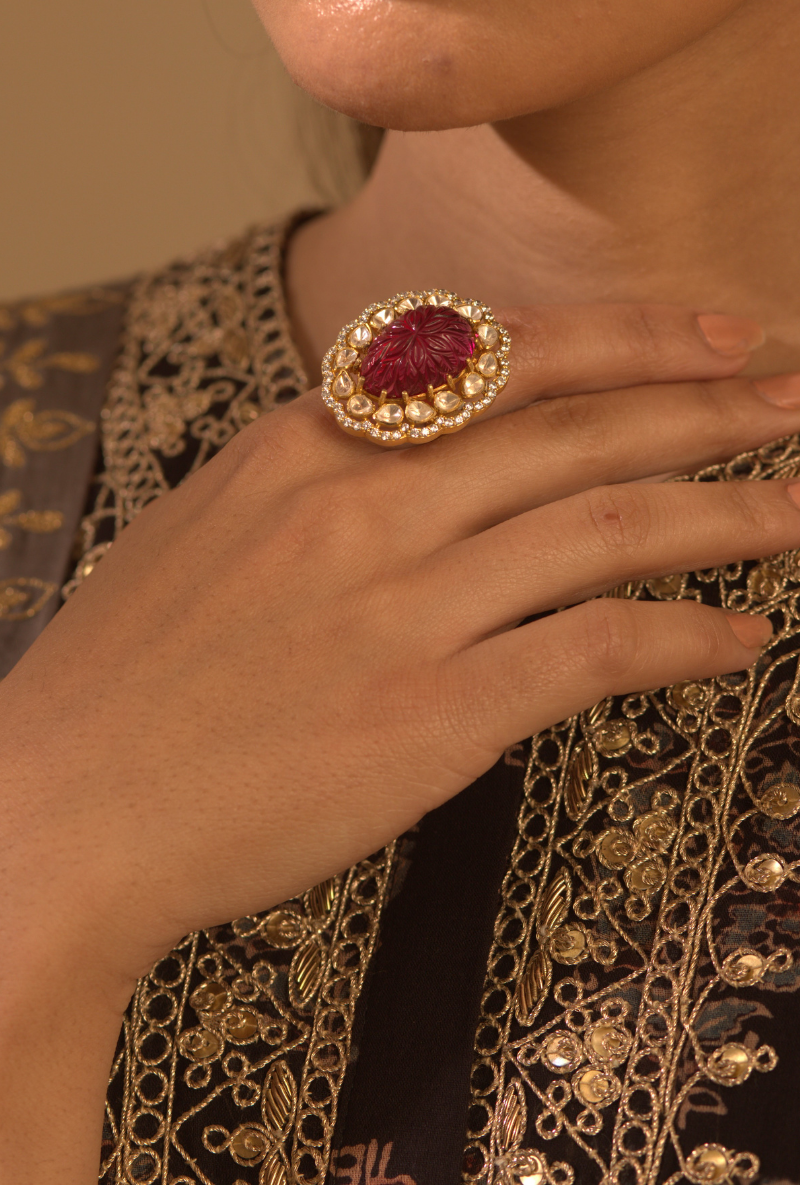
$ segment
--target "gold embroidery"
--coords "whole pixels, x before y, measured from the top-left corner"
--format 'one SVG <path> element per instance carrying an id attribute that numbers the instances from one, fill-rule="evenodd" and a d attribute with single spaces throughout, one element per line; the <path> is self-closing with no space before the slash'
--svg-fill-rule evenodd
<path id="1" fill-rule="evenodd" d="M 686 1119 L 695 1110 L 726 1114 L 725 1099 L 715 1088 L 745 1089 L 754 1072 L 768 1073 L 778 1058 L 749 1025 L 752 1007 L 736 993 L 756 985 L 762 993 L 800 989 L 800 966 L 781 940 L 780 912 L 770 913 L 770 899 L 800 867 L 799 852 L 784 824 L 800 811 L 800 778 L 785 754 L 785 716 L 800 719 L 797 687 L 800 680 L 800 574 L 795 553 L 764 561 L 617 589 L 615 595 L 710 598 L 727 608 L 771 613 L 776 633 L 756 670 L 604 703 L 532 740 L 516 842 L 502 892 L 477 1039 L 464 1180 L 509 1185 L 581 1179 L 655 1185 L 666 1162 L 679 1166 L 668 1182 L 748 1182 L 759 1172 L 757 1155 L 711 1143 L 685 1147 Z M 794 477 L 800 468 L 800 442 L 793 438 L 699 475 L 699 479 Z M 737 901 L 746 888 L 764 904 L 748 902 L 747 930 Z M 546 1146 L 553 1140 L 569 1165 L 553 1163 Z"/>
<path id="2" fill-rule="evenodd" d="M 306 387 L 301 364 L 291 339 L 281 291 L 280 256 L 283 231 L 259 229 L 226 246 L 142 279 L 132 290 L 122 350 L 102 416 L 104 471 L 94 509 L 82 522 L 84 555 L 110 541 L 148 502 L 170 488 L 168 464 L 171 457 L 190 457 L 181 474 L 194 473 L 209 457 L 256 417 L 299 395 Z M 84 575 L 80 570 L 64 590 L 67 596 Z M 104 553 L 97 549 L 92 564 Z"/>
<path id="3" fill-rule="evenodd" d="M 58 511 L 19 511 L 22 496 L 20 489 L 11 489 L 0 495 L 0 550 L 9 546 L 12 540 L 11 530 L 6 529 L 14 526 L 33 533 L 49 533 L 58 530 L 63 524 L 63 514 Z"/>
<path id="4" fill-rule="evenodd" d="M 25 389 L 37 389 L 45 383 L 43 371 L 47 368 L 61 369 L 75 373 L 89 373 L 97 369 L 100 360 L 94 355 L 77 352 L 60 352 L 49 355 L 45 354 L 46 342 L 44 338 L 33 338 L 23 343 L 7 358 L 2 357 L 6 344 L 0 340 L 0 372 L 4 369 L 18 385 Z M 0 389 L 6 381 L 0 373 Z"/>
<path id="5" fill-rule="evenodd" d="M 188 937 L 141 981 L 125 1024 L 123 1050 L 112 1071 L 112 1084 L 119 1079 L 124 1093 L 120 1119 L 111 1105 L 107 1105 L 106 1148 L 100 1179 L 135 1183 L 168 1179 L 168 1165 L 152 1138 L 153 1129 L 161 1131 L 163 1148 L 172 1147 L 196 1177 L 186 1179 L 213 1185 L 196 1159 L 203 1150 L 258 1169 L 260 1182 L 323 1181 L 330 1156 L 337 1100 L 348 1058 L 354 1008 L 373 949 L 395 851 L 391 849 L 273 911 Z M 320 952 L 313 978 L 286 993 L 310 949 Z M 177 1078 L 197 1097 L 193 1106 L 180 1112 L 174 1105 Z"/>
<path id="6" fill-rule="evenodd" d="M 21 323 L 34 328 L 41 328 L 57 315 L 85 316 L 95 313 L 110 305 L 123 303 L 124 293 L 109 289 L 96 288 L 86 291 L 61 294 L 12 303 L 0 304 L 0 331 L 11 331 Z"/>
<path id="7" fill-rule="evenodd" d="M 94 424 L 69 411 L 51 410 L 36 412 L 34 399 L 23 398 L 11 403 L 3 412 L 0 418 L 0 462 L 11 468 L 22 468 L 26 463 L 26 451 L 55 451 L 67 448 L 94 430 Z"/>
<path id="8" fill-rule="evenodd" d="M 20 578 L 0 579 L 0 620 L 13 621 L 21 621 L 35 617 L 57 590 L 56 585 L 34 577 L 18 577 Z"/>
<path id="9" fill-rule="evenodd" d="M 321 1185 L 327 1172 L 340 1089 L 349 1058 L 354 1011 L 372 953 L 394 863 L 394 846 L 268 913 L 189 936 L 141 981 L 127 1016 L 109 1087 L 100 1178 L 109 1185 L 148 1185 L 156 1181 L 211 1185 L 214 1162 L 219 1157 L 219 1178 L 283 1185 L 296 1180 Z M 65 595 L 84 579 L 113 543 L 114 537 L 147 503 L 200 466 L 248 422 L 306 389 L 301 367 L 290 339 L 279 280 L 285 227 L 254 232 L 220 250 L 211 251 L 138 282 L 129 304 L 120 357 L 100 420 L 104 465 L 92 511 L 82 520 L 81 555 Z"/>

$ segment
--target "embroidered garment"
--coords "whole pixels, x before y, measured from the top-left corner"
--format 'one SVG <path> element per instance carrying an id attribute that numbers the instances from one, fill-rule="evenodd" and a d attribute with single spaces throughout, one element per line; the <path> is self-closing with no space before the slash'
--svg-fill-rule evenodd
<path id="1" fill-rule="evenodd" d="M 770 614 L 775 635 L 755 671 L 607 701 L 511 750 L 494 770 L 382 852 L 277 908 L 187 937 L 140 982 L 125 1018 L 109 1084 L 100 1176 L 105 1185 L 457 1185 L 662 1185 L 800 1181 L 800 1129 L 792 1114 L 800 1083 L 800 675 L 800 555 L 793 553 L 727 568 L 631 584 L 614 595 L 657 600 L 684 598 Z M 125 286 L 0 309 L 0 653 L 7 671 L 57 608 L 59 584 L 69 596 L 143 506 L 193 472 L 249 422 L 301 393 L 306 383 L 290 333 L 281 288 L 281 256 L 288 226 L 260 230 Z M 800 442 L 792 437 L 707 471 L 693 480 L 766 479 L 800 474 Z M 98 423 L 100 447 L 94 482 L 89 481 Z"/>

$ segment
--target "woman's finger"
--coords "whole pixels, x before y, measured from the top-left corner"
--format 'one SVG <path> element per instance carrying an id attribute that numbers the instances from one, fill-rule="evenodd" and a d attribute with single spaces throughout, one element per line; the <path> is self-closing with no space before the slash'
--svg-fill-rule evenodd
<path id="1" fill-rule="evenodd" d="M 411 471 L 410 481 L 420 502 L 425 502 L 428 537 L 446 542 L 478 532 L 505 519 L 600 484 L 637 481 L 657 475 L 689 473 L 800 430 L 800 408 L 786 405 L 786 386 L 793 384 L 800 404 L 800 375 L 754 381 L 744 378 L 645 386 L 593 395 L 576 395 L 539 403 L 496 419 L 473 432 L 441 440 L 428 458 L 409 452 L 391 459 L 391 463 Z M 785 404 L 772 402 L 773 395 Z"/>
<path id="2" fill-rule="evenodd" d="M 599 391 L 654 381 L 719 378 L 736 374 L 763 339 L 761 328 L 750 319 L 697 313 L 678 305 L 608 305 L 557 305 L 503 310 L 498 316 L 512 333 L 513 369 L 510 381 L 490 410 L 474 426 L 537 400 L 578 392 Z M 364 463 L 386 451 L 341 431 L 315 389 L 268 417 L 269 423 L 258 421 L 240 434 L 232 451 L 246 450 L 251 439 L 259 441 L 266 433 L 275 437 L 287 477 L 323 474 Z"/>
<path id="3" fill-rule="evenodd" d="M 443 664 L 440 682 L 443 708 L 462 757 L 477 750 L 496 755 L 512 744 L 613 695 L 622 695 L 740 670 L 752 665 L 772 631 L 766 618 L 732 614 L 690 601 L 660 604 L 603 599 L 587 603 L 486 640 L 458 654 Z"/>
<path id="4" fill-rule="evenodd" d="M 722 378 L 736 374 L 765 339 L 761 327 L 751 319 L 699 313 L 678 305 L 594 304 L 590 305 L 549 305 L 501 310 L 495 315 L 510 331 L 512 339 L 512 369 L 507 386 L 484 416 L 504 414 L 536 400 L 587 392 L 593 392 L 653 382 Z"/>
<path id="5" fill-rule="evenodd" d="M 480 638 L 526 616 L 587 599 L 626 581 L 715 567 L 740 560 L 775 554 L 800 546 L 800 482 L 770 481 L 764 482 L 688 483 L 653 485 L 632 484 L 597 487 L 559 503 L 550 503 L 443 550 L 426 567 L 423 585 L 438 590 L 442 610 L 440 628 L 459 645 Z M 435 612 L 436 599 L 427 596 L 428 612 Z"/>

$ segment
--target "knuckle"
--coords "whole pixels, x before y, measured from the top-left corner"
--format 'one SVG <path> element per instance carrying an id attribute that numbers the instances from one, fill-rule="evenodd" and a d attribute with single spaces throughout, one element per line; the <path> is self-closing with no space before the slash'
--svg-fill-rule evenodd
<path id="1" fill-rule="evenodd" d="M 497 315 L 508 328 L 519 345 L 515 347 L 521 356 L 520 360 L 526 369 L 530 368 L 534 373 L 550 367 L 554 354 L 558 347 L 554 339 L 552 316 L 548 316 L 547 310 L 533 307 L 507 309 L 498 311 Z"/>
<path id="2" fill-rule="evenodd" d="M 727 423 L 730 412 L 730 402 L 731 386 L 736 384 L 736 380 L 695 380 L 688 383 L 691 394 L 698 404 L 703 415 Z"/>
<path id="3" fill-rule="evenodd" d="M 639 548 L 654 532 L 655 525 L 653 508 L 649 492 L 646 487 L 630 485 L 607 485 L 593 488 L 580 495 L 584 503 L 584 517 L 588 531 L 598 540 L 603 551 L 626 557 Z"/>
<path id="4" fill-rule="evenodd" d="M 293 555 L 323 552 L 341 562 L 364 546 L 370 530 L 369 511 L 360 497 L 356 484 L 336 475 L 299 486 L 285 496 L 280 525 L 280 546 L 286 555 Z"/>
<path id="5" fill-rule="evenodd" d="M 545 400 L 526 409 L 534 422 L 544 426 L 547 431 L 560 437 L 567 436 L 570 443 L 576 441 L 582 444 L 588 439 L 595 439 L 598 433 L 605 436 L 607 425 L 607 416 L 600 400 L 595 395 L 574 395 Z"/>
<path id="6" fill-rule="evenodd" d="M 720 622 L 717 614 L 705 607 L 695 603 L 691 607 L 687 616 L 693 654 L 700 656 L 702 660 L 703 666 L 717 664 L 726 648 L 720 628 Z"/>
<path id="7" fill-rule="evenodd" d="M 658 312 L 655 307 L 644 304 L 632 307 L 626 311 L 623 332 L 630 341 L 638 357 L 648 365 L 657 365 L 663 363 L 665 348 L 669 343 L 669 333 L 663 314 Z"/>
<path id="8" fill-rule="evenodd" d="M 613 599 L 602 598 L 585 604 L 582 616 L 583 635 L 581 651 L 585 662 L 592 672 L 611 687 L 624 680 L 636 662 L 639 649 L 639 639 L 635 609 L 629 603 Z"/>
<path id="9" fill-rule="evenodd" d="M 746 481 L 733 481 L 725 484 L 725 495 L 730 504 L 730 508 L 739 531 L 762 541 L 769 535 L 774 532 L 775 524 L 774 518 L 763 496 L 765 491 L 762 487 Z"/>
<path id="10" fill-rule="evenodd" d="M 308 429 L 304 413 L 299 407 L 262 416 L 237 434 L 231 442 L 238 462 L 261 473 L 294 468 L 297 462 L 309 456 L 309 444 Z"/>

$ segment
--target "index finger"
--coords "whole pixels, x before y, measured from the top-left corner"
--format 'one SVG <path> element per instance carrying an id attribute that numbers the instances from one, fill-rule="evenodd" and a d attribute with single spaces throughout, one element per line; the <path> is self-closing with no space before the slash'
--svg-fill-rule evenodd
<path id="1" fill-rule="evenodd" d="M 486 417 L 516 410 L 538 400 L 580 393 L 592 393 L 648 383 L 731 377 L 739 372 L 766 337 L 757 322 L 737 316 L 701 313 L 680 306 L 651 304 L 613 304 L 553 305 L 503 309 L 495 312 L 497 319 L 508 328 L 512 338 L 511 373 L 506 387 L 476 424 Z"/>
<path id="2" fill-rule="evenodd" d="M 765 337 L 759 325 L 748 318 L 700 313 L 682 306 L 649 304 L 553 304 L 497 310 L 496 319 L 508 328 L 512 339 L 510 377 L 505 389 L 469 427 L 538 401 L 567 395 L 597 393 L 651 383 L 719 379 L 737 375 Z M 257 421 L 237 436 L 237 450 L 264 437 L 281 439 L 282 466 L 286 476 L 310 477 L 365 463 L 386 452 L 363 436 L 356 439 L 341 430 L 322 401 L 318 387 L 267 417 L 268 423 Z"/>

